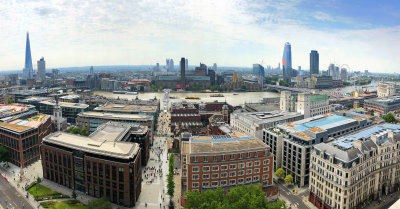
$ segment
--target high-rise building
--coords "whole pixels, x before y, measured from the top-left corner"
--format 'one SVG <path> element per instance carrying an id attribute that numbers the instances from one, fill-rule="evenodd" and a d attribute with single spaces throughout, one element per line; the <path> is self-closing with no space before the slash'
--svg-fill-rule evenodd
<path id="1" fill-rule="evenodd" d="M 335 80 L 339 80 L 340 78 L 340 74 L 339 67 L 337 66 L 335 66 Z"/>
<path id="2" fill-rule="evenodd" d="M 25 62 L 25 66 L 23 70 L 23 77 L 26 79 L 32 79 L 33 75 L 33 69 L 31 53 L 30 42 L 29 37 L 29 33 L 27 33 L 26 46 Z"/>
<path id="3" fill-rule="evenodd" d="M 292 63 L 291 50 L 291 46 L 289 42 L 285 43 L 283 55 L 282 61 L 283 69 L 283 77 L 286 82 L 290 83 L 290 82 L 292 75 Z"/>
<path id="4" fill-rule="evenodd" d="M 217 71 L 217 65 L 218 64 L 214 63 L 212 68 L 216 73 Z"/>
<path id="5" fill-rule="evenodd" d="M 188 70 L 188 59 L 185 59 L 185 69 Z"/>
<path id="6" fill-rule="evenodd" d="M 346 68 L 342 68 L 341 71 L 341 80 L 343 81 L 347 81 L 348 74 L 347 73 L 347 69 Z"/>
<path id="7" fill-rule="evenodd" d="M 46 72 L 45 61 L 43 57 L 41 59 L 37 61 L 38 74 L 37 75 L 37 80 L 44 80 L 45 78 L 45 70 Z"/>
<path id="8" fill-rule="evenodd" d="M 94 74 L 93 66 L 91 66 L 90 71 L 89 73 L 91 73 L 89 74 L 93 76 Z"/>
<path id="9" fill-rule="evenodd" d="M 181 59 L 181 88 L 184 89 L 185 87 L 185 67 L 186 65 L 185 64 L 186 60 L 183 56 Z"/>
<path id="10" fill-rule="evenodd" d="M 166 59 L 166 66 L 167 72 L 173 72 L 174 70 L 174 63 L 173 59 Z"/>
<path id="11" fill-rule="evenodd" d="M 253 75 L 259 77 L 263 77 L 263 78 L 265 77 L 265 73 L 264 68 L 262 65 L 258 64 L 253 64 Z"/>
<path id="12" fill-rule="evenodd" d="M 313 49 L 310 53 L 310 75 L 315 74 L 319 74 L 319 55 L 318 51 L 314 50 Z"/>
<path id="13" fill-rule="evenodd" d="M 328 70 L 328 75 L 332 77 L 332 79 L 335 79 L 336 75 L 335 66 L 334 64 L 330 64 Z"/>

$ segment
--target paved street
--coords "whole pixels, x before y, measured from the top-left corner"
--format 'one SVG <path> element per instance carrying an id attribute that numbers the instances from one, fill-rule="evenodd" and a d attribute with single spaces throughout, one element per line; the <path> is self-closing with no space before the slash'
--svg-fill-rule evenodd
<path id="1" fill-rule="evenodd" d="M 286 204 L 292 208 L 297 208 L 301 209 L 306 208 L 317 208 L 315 207 L 311 207 L 310 204 L 305 204 L 303 200 L 306 196 L 307 198 L 307 194 L 303 194 L 294 195 L 291 190 L 290 190 L 285 186 L 281 183 L 277 183 L 277 184 L 279 188 L 279 192 L 280 196 L 282 196 L 290 202 L 289 204 Z"/>
<path id="2" fill-rule="evenodd" d="M 13 208 L 18 209 L 22 208 L 27 209 L 33 209 L 33 208 L 26 200 L 23 196 L 19 194 L 15 188 L 11 186 L 12 185 L 3 178 L 5 177 L 0 176 L 0 205 L 4 208 Z"/>

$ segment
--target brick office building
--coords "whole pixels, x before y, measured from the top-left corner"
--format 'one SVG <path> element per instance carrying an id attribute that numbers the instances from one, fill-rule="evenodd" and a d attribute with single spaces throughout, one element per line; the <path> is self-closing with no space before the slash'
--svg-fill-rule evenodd
<path id="1" fill-rule="evenodd" d="M 277 187 L 274 187 L 272 182 L 273 174 L 273 157 L 268 146 L 260 140 L 254 137 L 245 135 L 241 133 L 232 133 L 231 135 L 215 136 L 202 136 L 192 137 L 187 141 L 182 141 L 181 154 L 182 171 L 181 184 L 181 204 L 184 205 L 186 197 L 184 192 L 191 191 L 204 191 L 221 187 L 227 190 L 237 185 L 256 184 L 261 184 L 267 196 L 272 196 L 277 194 Z"/>
<path id="2" fill-rule="evenodd" d="M 39 147 L 43 138 L 51 132 L 51 119 L 49 115 L 39 114 L 26 119 L 5 118 L 2 120 L 8 122 L 0 122 L 0 144 L 4 145 L 8 151 L 10 158 L 10 162 L 20 167 L 24 167 L 38 160 L 40 156 Z"/>
<path id="3" fill-rule="evenodd" d="M 99 129 L 88 137 L 61 132 L 57 132 L 46 137 L 42 142 L 41 149 L 43 173 L 43 177 L 59 184 L 88 194 L 95 197 L 104 197 L 114 203 L 128 207 L 134 206 L 141 192 L 141 154 L 142 150 L 138 144 L 130 142 L 132 135 L 132 127 L 116 123 L 107 123 L 98 128 Z"/>

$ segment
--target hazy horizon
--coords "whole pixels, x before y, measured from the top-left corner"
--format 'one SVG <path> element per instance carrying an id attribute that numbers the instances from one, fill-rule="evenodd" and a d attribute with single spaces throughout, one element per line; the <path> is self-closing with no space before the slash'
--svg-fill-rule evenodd
<path id="1" fill-rule="evenodd" d="M 265 66 L 270 65 L 275 68 L 281 60 L 285 42 L 290 42 L 292 46 L 293 68 L 309 69 L 309 52 L 316 49 L 320 55 L 320 70 L 327 69 L 330 62 L 340 65 L 348 64 L 352 70 L 366 70 L 379 73 L 394 73 L 397 69 L 397 62 L 400 51 L 400 3 L 392 0 L 384 2 L 331 0 L 321 2 L 316 0 L 306 1 L 297 0 L 273 1 L 222 0 L 218 1 L 205 0 L 201 1 L 192 0 L 162 1 L 155 0 L 141 1 L 113 1 L 77 2 L 60 0 L 48 1 L 41 0 L 33 1 L 0 0 L 0 26 L 6 33 L 0 33 L 0 38 L 4 43 L 0 52 L 0 71 L 22 69 L 24 65 L 26 33 L 29 30 L 33 65 L 36 70 L 36 61 L 44 56 L 47 69 L 75 66 L 145 65 L 154 65 L 158 62 L 164 67 L 166 58 L 174 58 L 175 65 L 179 65 L 179 58 L 184 57 L 189 58 L 189 65 L 196 65 L 201 62 L 209 66 L 216 62 L 218 66 L 226 66 L 251 68 L 253 63 L 261 63 Z"/>

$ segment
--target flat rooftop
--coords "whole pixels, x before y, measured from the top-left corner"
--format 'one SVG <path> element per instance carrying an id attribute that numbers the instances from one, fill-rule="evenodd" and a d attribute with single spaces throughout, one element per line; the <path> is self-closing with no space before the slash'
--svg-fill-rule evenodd
<path id="1" fill-rule="evenodd" d="M 82 112 L 78 114 L 78 116 L 83 117 L 88 117 L 105 119 L 116 120 L 130 120 L 134 121 L 141 120 L 146 120 L 151 121 L 153 120 L 153 116 L 149 115 L 131 114 L 124 114 L 112 113 L 98 112 L 91 111 L 87 112 Z"/>
<path id="2" fill-rule="evenodd" d="M 207 154 L 214 153 L 218 154 L 223 153 L 241 152 L 245 152 L 248 150 L 269 149 L 269 146 L 264 143 L 260 140 L 252 136 L 249 136 L 238 132 L 231 135 L 209 136 L 199 136 L 193 137 L 188 141 L 183 141 L 183 152 L 186 154 Z"/>
<path id="3" fill-rule="evenodd" d="M 76 135 L 64 132 L 57 132 L 49 135 L 44 138 L 43 142 L 62 146 L 83 151 L 90 153 L 124 159 L 129 159 L 133 157 L 138 154 L 139 148 L 139 144 L 135 143 L 119 141 L 130 131 L 130 128 L 125 126 L 121 126 L 117 124 L 108 124 L 108 123 L 101 126 L 93 133 L 87 137 L 79 135 Z"/>
<path id="4" fill-rule="evenodd" d="M 59 102 L 59 105 L 62 107 L 74 108 L 81 109 L 85 109 L 89 107 L 89 105 L 85 104 L 75 103 L 63 102 Z M 53 100 L 49 100 L 45 101 L 42 101 L 39 103 L 43 104 L 55 106 L 56 104 L 57 103 Z"/>
<path id="5" fill-rule="evenodd" d="M 269 123 L 282 120 L 300 116 L 302 115 L 301 113 L 293 112 L 270 111 L 266 112 L 235 112 L 231 114 L 239 120 L 243 120 L 244 118 L 254 123 L 259 124 Z"/>
<path id="6" fill-rule="evenodd" d="M 327 130 L 337 126 L 345 124 L 354 122 L 355 120 L 351 118 L 346 117 L 332 114 L 326 114 L 324 115 L 320 115 L 289 123 L 284 124 L 283 127 L 290 129 L 295 132 L 298 131 L 303 131 L 317 127 L 320 129 Z"/>
<path id="7" fill-rule="evenodd" d="M 133 113 L 144 112 L 155 113 L 157 110 L 158 109 L 154 106 L 133 105 L 118 104 L 106 104 L 95 108 L 94 110 L 96 111 L 105 112 L 116 112 Z"/>
<path id="8" fill-rule="evenodd" d="M 378 105 L 386 105 L 384 106 L 396 104 L 400 103 L 400 96 L 393 96 L 389 97 L 381 98 L 369 99 L 364 102 L 369 103 L 370 103 Z"/>
<path id="9" fill-rule="evenodd" d="M 11 130 L 17 132 L 22 132 L 35 128 L 39 127 L 46 118 L 47 120 L 50 116 L 49 115 L 39 114 L 25 120 L 18 119 L 5 123 L 7 122 L 0 122 L 0 127 Z"/>
<path id="10" fill-rule="evenodd" d="M 7 105 L 0 105 L 0 118 L 2 118 L 14 115 L 28 111 L 34 107 L 30 105 L 16 104 L 9 104 Z"/>

